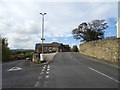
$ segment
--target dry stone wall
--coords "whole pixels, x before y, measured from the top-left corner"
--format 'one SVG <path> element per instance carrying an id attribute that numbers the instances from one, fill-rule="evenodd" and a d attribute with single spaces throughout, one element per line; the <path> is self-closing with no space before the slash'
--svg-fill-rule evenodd
<path id="1" fill-rule="evenodd" d="M 105 40 L 93 41 L 81 44 L 80 45 L 80 53 L 86 55 L 98 58 L 105 60 L 110 60 L 111 61 L 118 62 L 119 61 L 120 63 L 120 37 L 119 39 Z"/>

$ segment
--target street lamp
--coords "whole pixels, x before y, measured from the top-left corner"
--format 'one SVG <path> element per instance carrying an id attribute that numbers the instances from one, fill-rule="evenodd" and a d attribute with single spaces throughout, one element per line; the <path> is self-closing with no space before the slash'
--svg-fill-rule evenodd
<path id="1" fill-rule="evenodd" d="M 45 39 L 44 38 L 44 15 L 48 14 L 46 13 L 40 13 L 42 16 L 42 33 L 41 37 L 42 43 L 42 54 L 40 54 L 40 60 L 43 61 L 44 61 L 43 54 L 43 48 L 44 50 L 43 45 Z"/>

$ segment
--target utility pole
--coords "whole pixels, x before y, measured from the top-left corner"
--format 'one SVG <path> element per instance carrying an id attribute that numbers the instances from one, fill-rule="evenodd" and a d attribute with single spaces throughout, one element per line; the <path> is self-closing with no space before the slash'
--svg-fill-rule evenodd
<path id="1" fill-rule="evenodd" d="M 44 38 L 44 15 L 48 14 L 46 13 L 40 13 L 42 16 L 42 31 L 41 35 L 42 47 L 42 53 L 40 55 L 40 60 L 43 61 L 44 61 L 43 55 L 44 49 L 43 44 L 45 39 Z"/>

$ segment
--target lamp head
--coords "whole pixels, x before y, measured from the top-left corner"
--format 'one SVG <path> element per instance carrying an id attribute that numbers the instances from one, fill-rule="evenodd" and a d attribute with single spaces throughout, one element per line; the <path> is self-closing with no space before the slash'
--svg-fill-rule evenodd
<path id="1" fill-rule="evenodd" d="M 44 13 L 45 16 L 47 13 Z"/>
<path id="2" fill-rule="evenodd" d="M 48 13 L 39 13 L 42 15 L 46 15 Z"/>

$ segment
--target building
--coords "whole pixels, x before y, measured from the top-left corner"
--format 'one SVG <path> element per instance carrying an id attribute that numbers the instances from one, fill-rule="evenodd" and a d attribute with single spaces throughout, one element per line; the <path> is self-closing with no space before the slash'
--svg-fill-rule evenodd
<path id="1" fill-rule="evenodd" d="M 52 43 L 44 43 L 43 45 L 43 49 L 44 53 L 48 53 L 57 52 L 70 52 L 70 48 L 69 45 L 64 45 L 61 43 L 54 42 Z M 42 44 L 41 43 L 37 43 L 35 46 L 35 52 L 41 53 L 42 49 Z"/>

